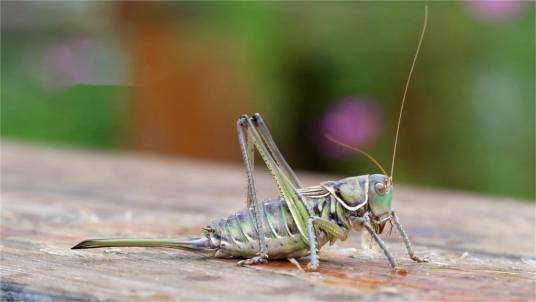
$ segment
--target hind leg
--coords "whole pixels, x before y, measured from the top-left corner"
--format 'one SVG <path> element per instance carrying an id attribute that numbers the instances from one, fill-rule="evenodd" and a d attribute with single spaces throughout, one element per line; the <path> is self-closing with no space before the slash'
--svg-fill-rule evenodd
<path id="1" fill-rule="evenodd" d="M 245 131 L 248 126 L 248 117 L 244 115 L 237 122 L 237 130 L 241 152 L 243 157 L 244 164 L 246 172 L 248 186 L 247 199 L 247 206 L 249 207 L 253 206 L 254 216 L 258 236 L 259 252 L 259 256 L 252 257 L 252 258 L 239 261 L 237 265 L 253 265 L 267 262 L 268 255 L 268 251 L 265 239 L 264 212 L 264 206 L 258 202 L 256 195 L 255 180 L 253 175 L 254 157 L 254 145 L 250 134 Z"/>
<path id="2" fill-rule="evenodd" d="M 308 218 L 313 214 L 312 208 L 298 191 L 299 182 L 282 157 L 263 122 L 259 115 L 255 115 L 252 119 L 247 116 L 242 116 L 237 123 L 237 129 L 242 153 L 248 178 L 248 205 L 253 207 L 257 230 L 259 246 L 259 256 L 240 263 L 243 264 L 252 264 L 263 263 L 268 258 L 267 247 L 265 241 L 265 223 L 264 204 L 259 202 L 256 197 L 253 175 L 253 150 L 256 148 L 271 173 L 283 199 L 284 199 L 288 207 L 300 233 L 305 241 L 309 244 L 306 228 Z"/>

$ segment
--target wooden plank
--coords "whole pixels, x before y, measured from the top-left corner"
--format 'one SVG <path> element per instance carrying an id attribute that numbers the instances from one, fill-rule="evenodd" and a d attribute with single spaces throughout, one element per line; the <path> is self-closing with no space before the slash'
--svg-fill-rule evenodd
<path id="1" fill-rule="evenodd" d="M 125 301 L 129 300 L 174 301 L 249 300 L 272 301 L 284 300 L 345 301 L 419 300 L 442 301 L 532 301 L 536 300 L 535 203 L 476 196 L 470 194 L 397 186 L 394 204 L 409 232 L 418 253 L 433 260 L 428 264 L 417 264 L 406 259 L 402 244 L 395 235 L 387 242 L 407 273 L 392 273 L 383 255 L 368 247 L 367 238 L 355 233 L 348 240 L 322 250 L 320 272 L 304 273 L 287 261 L 273 261 L 266 265 L 242 268 L 236 266 L 234 260 L 213 260 L 190 252 L 167 249 L 134 248 L 83 250 L 69 250 L 80 240 L 91 237 L 179 237 L 197 234 L 206 223 L 240 209 L 245 205 L 245 177 L 240 166 L 129 154 L 110 154 L 50 149 L 3 142 L 1 166 L 1 244 L 1 301 Z M 260 173 L 258 182 L 262 197 L 268 197 L 276 191 L 267 173 Z M 333 177 L 305 174 L 305 184 L 314 184 Z"/>

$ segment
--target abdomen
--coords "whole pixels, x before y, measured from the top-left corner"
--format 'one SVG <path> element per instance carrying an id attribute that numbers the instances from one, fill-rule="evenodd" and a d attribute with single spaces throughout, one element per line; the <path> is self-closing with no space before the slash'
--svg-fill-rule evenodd
<path id="1" fill-rule="evenodd" d="M 209 227 L 210 231 L 208 236 L 215 246 L 220 246 L 215 256 L 219 257 L 240 258 L 249 258 L 258 255 L 259 250 L 258 233 L 256 227 L 253 208 L 248 208 L 240 211 L 234 214 L 213 223 Z M 308 246 L 303 240 L 287 206 L 285 201 L 280 198 L 263 202 L 264 211 L 265 241 L 268 247 L 268 251 L 269 259 L 300 257 L 304 256 L 308 254 Z"/>

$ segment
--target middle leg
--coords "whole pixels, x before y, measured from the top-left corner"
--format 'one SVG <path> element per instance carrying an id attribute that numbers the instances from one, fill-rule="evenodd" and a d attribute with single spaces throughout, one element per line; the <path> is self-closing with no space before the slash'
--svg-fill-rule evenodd
<path id="1" fill-rule="evenodd" d="M 317 253 L 318 253 L 318 242 L 316 236 L 318 232 L 324 232 L 331 242 L 337 239 L 346 240 L 348 234 L 347 230 L 340 227 L 336 224 L 326 219 L 320 217 L 316 217 L 310 216 L 307 222 L 307 232 L 309 239 L 309 254 L 310 261 L 306 268 L 307 271 L 317 271 L 319 264 Z"/>

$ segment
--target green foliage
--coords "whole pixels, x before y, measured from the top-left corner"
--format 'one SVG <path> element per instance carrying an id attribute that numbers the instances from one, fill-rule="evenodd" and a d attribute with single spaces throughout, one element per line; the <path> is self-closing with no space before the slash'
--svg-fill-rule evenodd
<path id="1" fill-rule="evenodd" d="M 200 2 L 167 4 L 168 11 L 191 23 L 187 29 L 180 22 L 180 29 L 211 39 L 226 41 L 249 71 L 247 85 L 255 94 L 253 100 L 256 111 L 262 112 L 291 164 L 299 168 L 351 175 L 378 172 L 361 156 L 331 159 L 320 152 L 318 146 L 318 123 L 330 108 L 348 96 L 367 97 L 383 109 L 381 134 L 362 147 L 388 167 L 390 162 L 395 122 L 405 81 L 416 45 L 423 15 L 423 4 L 418 2 Z M 395 181 L 476 191 L 492 194 L 535 199 L 535 86 L 534 2 L 527 2 L 515 16 L 496 22 L 480 21 L 466 2 L 429 2 L 429 27 L 409 91 L 400 134 Z M 105 148 L 119 147 L 123 135 L 121 131 L 125 120 L 124 88 L 102 85 L 47 88 L 36 79 L 31 68 L 39 65 L 44 46 L 62 35 L 78 33 L 65 28 L 46 31 L 35 29 L 30 31 L 2 30 L 2 137 L 18 138 Z M 109 73 L 112 67 L 102 63 L 97 69 Z"/>
<path id="2" fill-rule="evenodd" d="M 28 89 L 12 92 L 10 88 L 6 87 L 2 90 L 1 133 L 2 137 L 25 139 L 36 141 L 76 145 L 94 148 L 113 148 L 120 147 L 123 118 L 124 102 L 121 97 L 124 93 L 124 87 L 78 85 L 46 94 L 37 89 Z"/>

